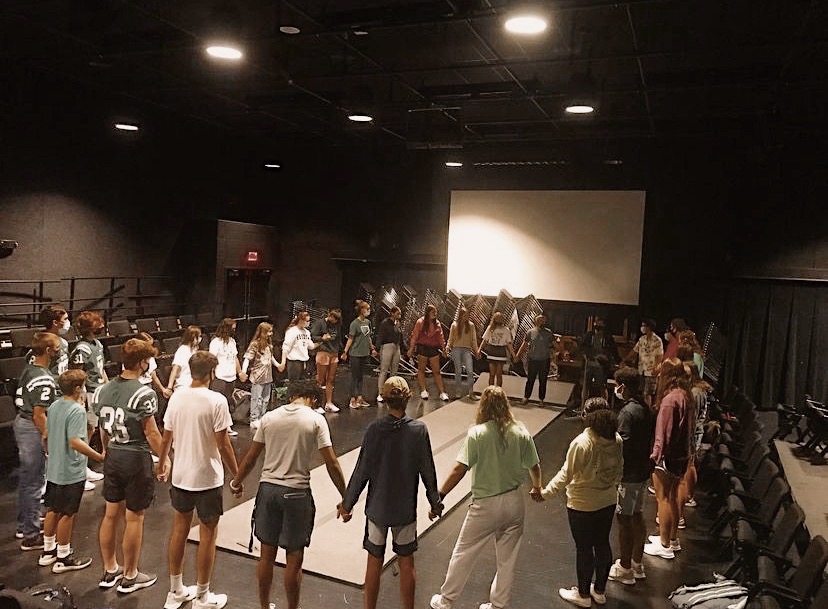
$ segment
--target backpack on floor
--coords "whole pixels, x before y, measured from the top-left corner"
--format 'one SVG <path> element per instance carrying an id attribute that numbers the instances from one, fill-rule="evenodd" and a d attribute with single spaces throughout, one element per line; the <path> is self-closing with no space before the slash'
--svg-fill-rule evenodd
<path id="1" fill-rule="evenodd" d="M 71 592 L 65 586 L 58 584 L 41 584 L 19 591 L 8 589 L 0 590 L 0 609 L 76 609 Z"/>
<path id="2" fill-rule="evenodd" d="M 238 388 L 232 392 L 230 408 L 231 408 L 231 415 L 234 422 L 243 423 L 247 423 L 249 419 L 250 406 L 251 400 L 251 395 L 250 391 Z"/>
<path id="3" fill-rule="evenodd" d="M 680 586 L 667 597 L 674 609 L 743 609 L 747 602 L 748 590 L 733 580 L 724 579 L 711 583 L 706 583 L 694 586 Z"/>

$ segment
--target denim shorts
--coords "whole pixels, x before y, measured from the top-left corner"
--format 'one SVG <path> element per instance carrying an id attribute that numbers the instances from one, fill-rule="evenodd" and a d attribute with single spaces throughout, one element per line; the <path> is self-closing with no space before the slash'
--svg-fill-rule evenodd
<path id="1" fill-rule="evenodd" d="M 299 489 L 266 482 L 261 482 L 256 497 L 253 517 L 255 535 L 262 544 L 283 548 L 288 552 L 300 550 L 309 545 L 315 516 L 315 506 L 310 489 Z"/>

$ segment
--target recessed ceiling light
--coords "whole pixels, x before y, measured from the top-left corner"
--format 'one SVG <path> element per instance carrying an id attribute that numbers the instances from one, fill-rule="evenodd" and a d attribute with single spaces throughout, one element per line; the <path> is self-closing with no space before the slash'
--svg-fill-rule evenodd
<path id="1" fill-rule="evenodd" d="M 512 33 L 529 35 L 541 33 L 546 30 L 548 23 L 546 19 L 538 15 L 524 14 L 520 14 L 506 20 L 504 26 L 507 31 Z"/>
<path id="2" fill-rule="evenodd" d="M 241 51 L 234 47 L 218 45 L 214 45 L 206 48 L 207 54 L 213 57 L 221 59 L 236 60 L 241 59 L 243 55 Z"/>
<path id="3" fill-rule="evenodd" d="M 276 163 L 266 163 L 265 162 L 264 167 L 270 169 L 277 169 L 281 168 L 281 165 Z"/>
<path id="4" fill-rule="evenodd" d="M 594 107 L 590 105 L 570 105 L 565 108 L 565 112 L 572 114 L 588 114 L 594 112 Z"/>
<path id="5" fill-rule="evenodd" d="M 367 114 L 361 113 L 353 113 L 348 115 L 348 119 L 354 122 L 358 122 L 365 123 L 373 121 L 373 117 Z"/>
<path id="6" fill-rule="evenodd" d="M 363 36 L 368 35 L 368 31 L 364 29 L 357 27 L 352 30 L 352 33 L 357 36 Z"/>
<path id="7" fill-rule="evenodd" d="M 116 130 L 129 131 L 139 131 L 139 126 L 135 124 L 127 123 L 117 123 L 113 126 Z"/>
<path id="8" fill-rule="evenodd" d="M 603 161 L 603 164 L 608 165 L 612 165 L 616 166 L 621 165 L 623 164 L 623 160 L 619 159 L 609 159 Z"/>
<path id="9" fill-rule="evenodd" d="M 445 166 L 449 168 L 458 168 L 463 166 L 463 162 L 453 161 L 447 161 L 446 163 L 445 161 Z"/>
<path id="10" fill-rule="evenodd" d="M 287 26 L 280 26 L 279 31 L 285 34 L 292 35 L 299 34 L 301 30 L 298 27 L 286 25 Z"/>

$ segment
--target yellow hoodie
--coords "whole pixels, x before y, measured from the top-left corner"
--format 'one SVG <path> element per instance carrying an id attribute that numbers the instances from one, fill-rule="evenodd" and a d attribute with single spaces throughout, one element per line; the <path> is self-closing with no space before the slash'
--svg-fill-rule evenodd
<path id="1" fill-rule="evenodd" d="M 544 498 L 549 498 L 566 489 L 567 499 L 567 507 L 579 511 L 596 511 L 616 503 L 617 495 L 617 486 L 621 479 L 623 467 L 622 439 L 616 432 L 614 440 L 600 437 L 591 428 L 587 428 L 573 439 L 568 449 L 565 461 L 560 470 L 542 491 Z"/>

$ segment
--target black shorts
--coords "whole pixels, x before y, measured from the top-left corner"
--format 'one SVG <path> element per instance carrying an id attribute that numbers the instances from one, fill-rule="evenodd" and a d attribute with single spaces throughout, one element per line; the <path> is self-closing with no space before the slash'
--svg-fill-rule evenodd
<path id="1" fill-rule="evenodd" d="M 297 551 L 309 546 L 315 515 L 315 506 L 310 489 L 299 489 L 266 482 L 261 482 L 257 493 L 253 515 L 255 535 L 264 544 L 282 548 L 289 552 Z"/>
<path id="2" fill-rule="evenodd" d="M 689 459 L 671 459 L 665 458 L 656 465 L 656 469 L 661 470 L 677 478 L 681 478 L 687 471 L 689 463 Z"/>
<path id="3" fill-rule="evenodd" d="M 81 500 L 84 490 L 85 481 L 66 485 L 61 485 L 47 481 L 45 492 L 43 497 L 45 506 L 48 510 L 59 514 L 68 515 L 75 515 L 78 511 Z"/>
<path id="4" fill-rule="evenodd" d="M 171 504 L 176 511 L 183 513 L 191 512 L 195 509 L 199 518 L 203 522 L 218 518 L 223 514 L 223 504 L 222 487 L 198 491 L 190 491 L 171 486 L 170 490 Z"/>
<path id="5" fill-rule="evenodd" d="M 153 464 L 150 452 L 129 450 L 114 448 L 110 445 L 106 452 L 104 466 L 103 497 L 108 503 L 119 503 L 124 501 L 127 509 L 133 512 L 141 511 L 149 507 L 154 500 L 155 480 L 153 474 Z"/>
<path id="6" fill-rule="evenodd" d="M 421 345 L 416 345 L 416 351 L 417 355 L 429 358 L 435 357 L 439 355 L 440 351 L 438 347 L 433 346 Z"/>

